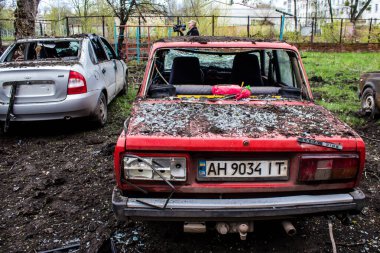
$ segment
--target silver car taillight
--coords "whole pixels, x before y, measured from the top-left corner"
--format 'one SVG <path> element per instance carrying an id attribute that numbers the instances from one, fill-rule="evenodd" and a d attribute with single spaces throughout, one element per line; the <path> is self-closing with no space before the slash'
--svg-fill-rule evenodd
<path id="1" fill-rule="evenodd" d="M 124 157 L 123 161 L 123 165 L 124 173 L 126 179 L 143 180 L 163 180 L 158 174 L 154 172 L 151 166 L 162 175 L 165 179 L 173 181 L 186 181 L 186 158 L 180 157 L 143 157 L 139 158 L 131 157 Z"/>

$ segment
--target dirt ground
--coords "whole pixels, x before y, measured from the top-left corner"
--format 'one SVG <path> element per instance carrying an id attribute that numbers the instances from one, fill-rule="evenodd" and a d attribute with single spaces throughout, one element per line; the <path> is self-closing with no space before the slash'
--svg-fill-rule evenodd
<path id="1" fill-rule="evenodd" d="M 184 234 L 179 232 L 180 228 L 173 224 L 162 230 L 156 224 L 135 222 L 120 224 L 116 222 L 111 209 L 111 194 L 115 183 L 113 173 L 113 149 L 124 120 L 118 113 L 114 102 L 110 107 L 110 117 L 108 125 L 101 129 L 95 129 L 83 120 L 64 122 L 13 124 L 9 135 L 0 135 L 0 178 L 1 184 L 0 201 L 0 252 L 38 252 L 80 243 L 80 249 L 70 252 L 112 252 L 112 245 L 119 252 L 310 252 L 332 252 L 326 217 L 314 218 L 304 218 L 294 221 L 298 234 L 291 238 L 285 234 L 278 222 L 263 222 L 255 224 L 255 232 L 249 235 L 246 241 L 240 241 L 237 234 L 222 236 L 213 231 L 202 234 Z M 352 222 L 350 226 L 343 225 L 337 218 L 332 217 L 334 235 L 339 252 L 380 252 L 380 184 L 379 154 L 380 150 L 380 126 L 375 123 L 369 123 L 364 127 L 356 129 L 365 139 L 368 153 L 366 167 L 361 187 L 367 196 L 367 206 L 360 215 L 352 217 Z"/>

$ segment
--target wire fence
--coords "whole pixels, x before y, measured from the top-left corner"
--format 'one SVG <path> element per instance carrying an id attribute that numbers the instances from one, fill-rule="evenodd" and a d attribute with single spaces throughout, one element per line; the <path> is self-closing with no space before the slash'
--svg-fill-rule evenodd
<path id="1" fill-rule="evenodd" d="M 374 19 L 360 19 L 353 23 L 348 19 L 344 18 L 336 18 L 332 20 L 329 18 L 307 17 L 298 17 L 295 19 L 292 17 L 287 17 L 283 25 L 284 29 L 283 37 L 285 41 L 297 43 L 380 43 L 380 20 Z M 281 17 L 227 16 L 162 16 L 158 15 L 154 16 L 150 15 L 143 18 L 134 16 L 130 18 L 127 25 L 136 27 L 137 26 L 171 26 L 177 24 L 186 24 L 188 20 L 192 19 L 198 21 L 198 28 L 201 35 L 216 36 L 231 36 L 252 37 L 256 39 L 266 39 L 278 40 L 280 35 L 281 21 Z M 128 38 L 140 39 L 147 35 L 143 33 L 130 32 L 120 33 L 120 23 L 118 19 L 112 16 L 99 16 L 73 17 L 66 17 L 60 20 L 40 20 L 36 21 L 35 32 L 37 36 L 64 36 L 82 33 L 94 33 L 102 35 L 112 43 L 121 36 L 128 36 Z M 14 20 L 0 20 L 0 38 L 4 43 L 14 41 Z M 168 36 L 168 31 L 161 31 L 157 29 L 150 35 L 152 40 Z M 178 36 L 178 33 L 172 32 L 172 36 Z"/>

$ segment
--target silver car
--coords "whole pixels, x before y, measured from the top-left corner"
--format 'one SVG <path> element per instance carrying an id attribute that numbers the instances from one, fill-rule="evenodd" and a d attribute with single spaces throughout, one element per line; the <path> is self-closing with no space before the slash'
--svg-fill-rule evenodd
<path id="1" fill-rule="evenodd" d="M 94 35 L 79 35 L 65 38 L 47 38 L 25 39 L 19 40 L 9 47 L 0 58 L 0 121 L 5 121 L 6 125 L 11 121 L 32 121 L 62 119 L 67 119 L 90 116 L 98 126 L 103 126 L 107 120 L 107 106 L 117 94 L 127 90 L 127 65 L 117 57 L 112 47 L 104 38 Z"/>

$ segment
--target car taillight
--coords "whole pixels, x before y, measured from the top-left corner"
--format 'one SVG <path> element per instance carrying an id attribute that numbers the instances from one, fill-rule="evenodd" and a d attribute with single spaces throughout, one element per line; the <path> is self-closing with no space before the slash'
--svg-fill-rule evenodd
<path id="1" fill-rule="evenodd" d="M 126 179 L 143 180 L 163 180 L 160 176 L 154 172 L 151 166 L 153 166 L 165 179 L 173 181 L 186 181 L 186 157 L 141 157 L 141 159 L 134 157 L 129 157 L 127 156 L 123 158 L 124 175 Z"/>
<path id="2" fill-rule="evenodd" d="M 87 91 L 86 81 L 83 75 L 79 73 L 74 71 L 70 71 L 69 76 L 68 83 L 68 87 L 67 94 L 70 95 L 86 93 Z"/>
<path id="3" fill-rule="evenodd" d="M 298 181 L 310 182 L 311 181 L 316 181 L 337 180 L 352 179 L 356 177 L 359 170 L 359 159 L 358 155 L 354 154 L 343 154 L 341 155 L 307 155 L 301 156 L 300 163 Z"/>

